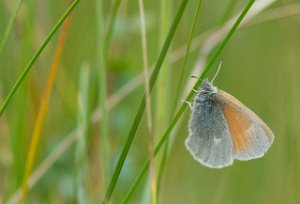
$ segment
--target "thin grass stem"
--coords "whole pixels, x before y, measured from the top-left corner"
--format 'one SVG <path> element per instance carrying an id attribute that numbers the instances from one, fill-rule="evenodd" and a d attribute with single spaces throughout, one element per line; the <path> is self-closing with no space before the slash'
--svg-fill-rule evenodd
<path id="1" fill-rule="evenodd" d="M 98 38 L 97 47 L 97 64 L 99 72 L 99 106 L 102 114 L 101 127 L 101 159 L 102 169 L 103 173 L 102 178 L 104 186 L 105 190 L 108 184 L 107 178 L 110 178 L 110 163 L 108 133 L 108 125 L 107 100 L 107 92 L 106 85 L 107 87 L 106 70 L 106 49 L 104 23 L 104 16 L 103 12 L 104 2 L 103 0 L 98 0 L 96 1 L 97 29 L 97 34 Z"/>
<path id="2" fill-rule="evenodd" d="M 154 142 L 152 126 L 151 102 L 149 84 L 148 62 L 147 46 L 146 27 L 145 17 L 144 10 L 144 4 L 143 0 L 139 0 L 140 21 L 141 27 L 142 48 L 143 52 L 143 67 L 145 87 L 146 109 L 147 122 L 148 144 L 150 163 L 150 180 L 151 198 L 151 202 L 152 204 L 156 204 L 157 199 L 156 196 L 156 177 L 155 170 L 154 149 Z"/>

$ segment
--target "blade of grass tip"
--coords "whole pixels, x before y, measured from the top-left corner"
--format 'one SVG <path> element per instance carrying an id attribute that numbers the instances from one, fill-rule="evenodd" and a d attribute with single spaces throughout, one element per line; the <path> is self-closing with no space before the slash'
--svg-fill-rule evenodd
<path id="1" fill-rule="evenodd" d="M 105 190 L 107 187 L 107 178 L 110 178 L 110 163 L 108 133 L 108 116 L 106 104 L 107 100 L 107 93 L 106 86 L 107 82 L 106 77 L 106 57 L 105 50 L 104 19 L 103 8 L 104 4 L 104 0 L 96 0 L 96 19 L 97 17 L 96 23 L 98 40 L 97 45 L 97 65 L 99 72 L 99 104 L 102 115 L 101 126 L 101 155 L 102 173 L 102 177 L 104 188 Z"/>
<path id="2" fill-rule="evenodd" d="M 89 65 L 83 65 L 81 69 L 80 76 L 80 81 L 78 99 L 79 106 L 78 123 L 78 139 L 76 143 L 75 156 L 76 167 L 75 184 L 75 188 L 77 203 L 81 204 L 88 203 L 88 197 L 86 189 L 87 189 L 86 181 L 87 165 L 87 160 L 86 149 L 88 133 L 89 115 L 89 107 L 88 103 L 89 93 Z"/>
<path id="3" fill-rule="evenodd" d="M 19 77 L 11 89 L 8 95 L 5 99 L 3 103 L 0 108 L 0 117 L 1 117 L 8 105 L 8 104 L 12 99 L 12 98 L 28 73 L 37 59 L 48 43 L 52 38 L 58 29 L 75 7 L 78 3 L 81 0 L 75 0 L 69 7 L 63 15 L 58 21 L 50 32 L 42 43 L 38 50 L 34 53 L 33 57 L 31 58 L 29 62 L 26 66 L 24 70 Z"/>
<path id="4" fill-rule="evenodd" d="M 141 103 L 128 136 L 125 143 L 115 169 L 107 191 L 105 195 L 105 197 L 103 203 L 107 203 L 110 199 L 113 192 L 119 176 L 124 163 L 128 153 L 130 147 L 138 126 L 140 122 L 143 112 L 145 108 L 145 97 L 143 97 L 143 99 Z M 159 72 L 163 61 L 169 48 L 170 44 L 180 20 L 187 4 L 188 0 L 182 0 L 182 1 L 176 16 L 171 27 L 168 35 L 166 39 L 163 47 L 157 61 L 150 80 L 150 93 L 155 83 Z"/>
<path id="5" fill-rule="evenodd" d="M 53 83 L 55 79 L 58 68 L 58 64 L 61 56 L 68 28 L 69 28 L 70 21 L 71 19 L 71 15 L 69 15 L 63 26 L 62 30 L 57 43 L 57 47 L 52 62 L 48 79 L 46 86 L 45 91 L 42 97 L 40 106 L 34 126 L 28 153 L 27 158 L 27 160 L 25 166 L 25 172 L 23 180 L 22 189 L 22 195 L 21 202 L 22 204 L 25 200 L 27 194 L 28 182 L 28 177 L 30 176 L 31 172 L 34 162 L 36 154 L 37 147 L 40 139 L 40 135 L 42 126 L 44 120 L 52 90 L 53 86 Z"/>
<path id="6" fill-rule="evenodd" d="M 193 89 L 197 89 L 200 85 L 202 80 L 204 79 L 219 55 L 237 28 L 255 1 L 256 0 L 250 0 L 240 15 L 231 28 L 222 42 L 216 50 L 212 56 L 211 60 L 207 64 L 198 80 L 194 86 Z M 175 115 L 166 131 L 165 132 L 155 149 L 155 157 L 167 139 L 170 133 L 179 119 L 182 115 L 187 105 L 186 103 L 183 103 Z M 148 159 L 134 182 L 126 195 L 124 200 L 123 203 L 127 203 L 141 181 L 149 167 L 149 159 Z M 186 98 L 186 101 L 190 101 L 194 95 L 194 91 L 191 90 Z"/>
<path id="7" fill-rule="evenodd" d="M 10 18 L 7 26 L 5 30 L 4 35 L 2 38 L 2 40 L 0 44 L 0 59 L 2 55 L 8 39 L 9 35 L 11 32 L 13 24 L 16 18 L 18 12 L 20 8 L 23 1 L 24 0 L 19 0 L 16 7 L 15 11 L 13 13 Z"/>
<path id="8" fill-rule="evenodd" d="M 200 13 L 200 9 L 202 2 L 202 0 L 198 0 L 192 25 L 188 38 L 188 40 L 186 48 L 185 56 L 182 63 L 181 67 L 181 71 L 179 75 L 179 79 L 177 85 L 176 91 L 173 104 L 171 110 L 175 110 L 178 103 L 178 101 L 180 94 L 182 90 L 183 81 L 187 71 L 186 70 L 186 65 L 188 61 L 188 57 L 190 52 L 190 48 L 197 22 Z M 168 145 L 165 145 L 165 148 L 162 161 L 161 163 L 161 167 L 159 173 L 159 180 L 158 182 L 160 185 L 162 176 L 163 173 L 167 155 L 168 149 Z"/>
<path id="9" fill-rule="evenodd" d="M 110 44 L 111 40 L 114 27 L 116 16 L 116 15 L 118 11 L 120 6 L 121 0 L 115 0 L 112 8 L 111 17 L 109 21 L 107 32 L 105 39 L 106 47 L 106 53 L 108 53 L 108 51 Z"/>
<path id="10" fill-rule="evenodd" d="M 149 152 L 150 164 L 150 180 L 151 198 L 151 202 L 152 204 L 156 204 L 156 180 L 155 171 L 154 150 L 154 141 L 152 127 L 151 103 L 149 85 L 148 61 L 147 54 L 146 30 L 146 26 L 144 10 L 144 5 L 143 0 L 139 0 L 140 21 L 141 29 L 142 46 L 143 54 L 143 64 L 145 88 L 146 104 L 147 127 L 148 139 Z"/>

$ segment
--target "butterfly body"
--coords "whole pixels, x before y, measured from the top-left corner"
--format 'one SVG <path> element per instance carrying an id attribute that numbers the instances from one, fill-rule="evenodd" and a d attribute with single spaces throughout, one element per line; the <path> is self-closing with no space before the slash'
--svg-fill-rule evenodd
<path id="1" fill-rule="evenodd" d="M 190 120 L 189 123 L 189 135 L 185 143 L 187 148 L 194 158 L 196 160 L 207 167 L 216 168 L 221 168 L 231 165 L 235 159 L 240 160 L 247 160 L 262 157 L 271 145 L 274 139 L 274 135 L 268 126 L 253 112 L 231 95 L 223 91 L 219 90 L 207 80 L 204 80 L 199 91 L 195 97 Z"/>

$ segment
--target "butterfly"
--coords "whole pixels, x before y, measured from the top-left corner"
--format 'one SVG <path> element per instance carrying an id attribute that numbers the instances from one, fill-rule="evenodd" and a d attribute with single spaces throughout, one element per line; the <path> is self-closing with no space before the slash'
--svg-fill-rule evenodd
<path id="1" fill-rule="evenodd" d="M 249 160 L 262 157 L 267 152 L 274 140 L 274 135 L 270 128 L 252 111 L 233 96 L 215 87 L 212 83 L 205 79 L 203 82 L 194 99 L 193 106 L 190 106 L 192 110 L 188 126 L 189 128 L 189 135 L 185 142 L 187 150 L 192 154 L 193 158 L 205 166 L 212 168 L 221 168 L 232 165 L 234 160 Z"/>

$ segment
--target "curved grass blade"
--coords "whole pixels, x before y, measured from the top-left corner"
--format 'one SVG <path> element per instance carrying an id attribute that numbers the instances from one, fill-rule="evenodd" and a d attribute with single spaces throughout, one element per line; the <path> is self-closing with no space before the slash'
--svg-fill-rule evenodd
<path id="1" fill-rule="evenodd" d="M 202 80 L 204 79 L 211 68 L 213 64 L 216 60 L 235 31 L 255 1 L 256 0 L 250 0 L 236 21 L 233 25 L 220 45 L 216 50 L 213 55 L 211 59 L 206 66 L 198 80 L 194 86 L 193 89 L 197 89 L 201 84 Z M 184 103 L 182 105 L 177 112 L 166 131 L 165 132 L 155 149 L 155 157 L 159 151 L 166 141 L 170 133 L 173 129 L 179 119 L 182 115 L 187 105 L 188 104 Z M 148 159 L 131 187 L 126 195 L 124 201 L 123 199 L 123 203 L 128 203 L 128 202 L 131 197 L 147 171 L 149 167 L 149 159 Z M 190 101 L 194 95 L 194 91 L 190 91 L 190 92 L 185 100 Z"/>
<path id="2" fill-rule="evenodd" d="M 114 172 L 104 199 L 103 203 L 107 203 L 110 199 L 113 192 L 119 176 L 126 158 L 130 147 L 141 119 L 144 111 L 145 109 L 145 98 L 144 96 L 137 113 L 132 126 L 130 130 L 129 134 L 127 138 L 116 167 Z M 161 66 L 168 50 L 180 20 L 186 7 L 188 0 L 182 0 L 181 4 L 169 32 L 157 61 L 153 72 L 150 79 L 150 92 L 151 92 L 158 76 Z"/>
<path id="3" fill-rule="evenodd" d="M 28 73 L 37 59 L 48 43 L 52 38 L 56 32 L 68 16 L 79 2 L 81 0 L 75 0 L 69 7 L 63 15 L 58 21 L 45 39 L 42 43 L 38 50 L 34 53 L 33 57 L 31 58 L 29 62 L 26 66 L 24 70 L 15 83 L 10 91 L 8 95 L 5 99 L 3 103 L 0 108 L 0 117 L 1 117 L 8 105 L 14 95 Z"/>

